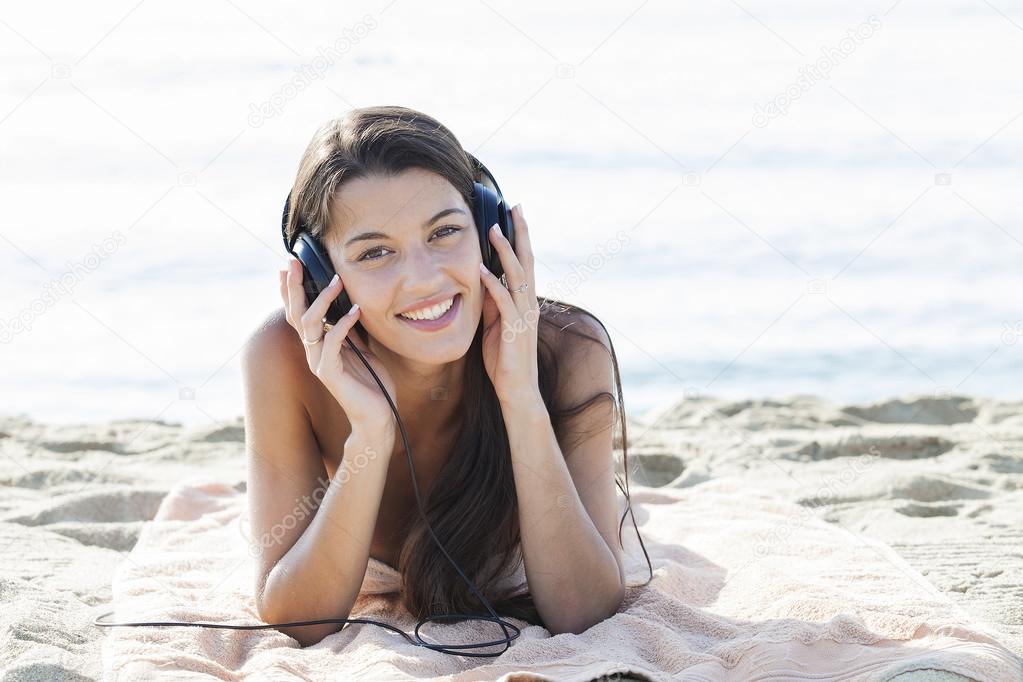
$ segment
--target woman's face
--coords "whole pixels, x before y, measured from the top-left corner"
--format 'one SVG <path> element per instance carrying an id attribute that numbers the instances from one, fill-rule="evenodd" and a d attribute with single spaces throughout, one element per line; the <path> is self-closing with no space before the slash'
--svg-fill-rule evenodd
<path id="1" fill-rule="evenodd" d="M 443 364 L 463 357 L 471 344 L 481 317 L 484 291 L 479 272 L 482 254 L 471 210 L 457 190 L 442 175 L 412 167 L 393 177 L 371 176 L 343 182 L 331 208 L 333 224 L 326 240 L 328 252 L 350 298 L 362 308 L 360 321 L 374 340 L 394 353 L 421 364 Z M 440 329 L 430 330 L 400 317 L 399 313 L 413 310 L 455 296 L 450 323 Z"/>

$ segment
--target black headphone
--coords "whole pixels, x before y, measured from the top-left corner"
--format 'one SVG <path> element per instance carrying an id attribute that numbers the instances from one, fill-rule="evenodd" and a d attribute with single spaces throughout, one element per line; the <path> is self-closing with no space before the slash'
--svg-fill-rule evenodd
<path id="1" fill-rule="evenodd" d="M 488 235 L 490 227 L 496 223 L 514 250 L 514 236 L 509 208 L 493 175 L 474 155 L 465 152 L 475 165 L 481 181 L 474 181 L 471 206 L 480 244 L 483 263 L 497 277 L 501 277 L 504 271 L 497 251 L 493 247 Z M 307 305 L 311 306 L 321 291 L 327 287 L 335 274 L 335 270 L 325 248 L 320 240 L 311 234 L 299 215 L 293 239 L 289 240 L 287 232 L 292 196 L 289 191 L 282 214 L 281 231 L 285 249 L 299 260 L 303 267 L 303 285 L 307 299 Z M 351 309 L 352 303 L 345 287 L 330 304 L 323 320 L 333 326 Z"/>

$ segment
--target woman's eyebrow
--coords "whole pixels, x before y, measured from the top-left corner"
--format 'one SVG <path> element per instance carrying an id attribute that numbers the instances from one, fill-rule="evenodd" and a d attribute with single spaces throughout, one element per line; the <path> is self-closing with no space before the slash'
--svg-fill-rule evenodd
<path id="1" fill-rule="evenodd" d="M 391 237 L 383 232 L 375 231 L 364 232 L 354 236 L 345 243 L 346 248 L 356 242 L 378 239 L 387 239 Z M 464 215 L 465 211 L 456 207 L 443 209 L 423 224 L 423 228 L 425 229 L 438 220 L 452 213 L 460 213 Z"/>

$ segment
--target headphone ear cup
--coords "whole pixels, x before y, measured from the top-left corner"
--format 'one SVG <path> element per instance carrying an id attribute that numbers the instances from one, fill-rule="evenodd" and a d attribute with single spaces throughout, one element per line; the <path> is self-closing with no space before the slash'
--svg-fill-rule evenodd
<path id="1" fill-rule="evenodd" d="M 493 274 L 498 277 L 502 276 L 504 272 L 499 254 L 492 244 L 488 229 L 497 222 L 502 233 L 514 249 L 514 238 L 511 217 L 503 200 L 492 190 L 479 182 L 474 182 L 473 205 L 474 220 L 477 227 L 482 257 L 484 263 Z"/>
<path id="2" fill-rule="evenodd" d="M 302 232 L 295 243 L 293 253 L 303 266 L 303 284 L 307 301 L 307 305 L 311 306 L 320 293 L 328 286 L 335 273 L 333 266 L 327 253 L 318 239 L 306 232 Z M 346 289 L 342 289 L 341 293 L 331 302 L 325 315 L 325 321 L 335 326 L 340 318 L 350 311 L 352 304 Z"/>

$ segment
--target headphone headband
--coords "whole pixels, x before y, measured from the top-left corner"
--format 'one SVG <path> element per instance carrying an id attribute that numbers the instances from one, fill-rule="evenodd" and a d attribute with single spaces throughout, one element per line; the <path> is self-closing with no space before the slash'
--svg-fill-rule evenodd
<path id="1" fill-rule="evenodd" d="M 489 170 L 478 158 L 468 151 L 462 150 L 476 166 L 474 170 L 478 172 L 480 177 L 479 182 L 493 191 L 497 196 L 502 204 L 504 201 L 503 195 L 495 178 Z M 290 210 L 290 204 L 292 193 L 290 189 L 283 210 L 281 225 L 281 234 L 285 249 L 289 253 L 293 251 L 294 242 L 288 240 L 286 229 Z M 303 224 L 299 229 L 295 231 L 296 238 L 298 233 L 305 229 Z"/>

